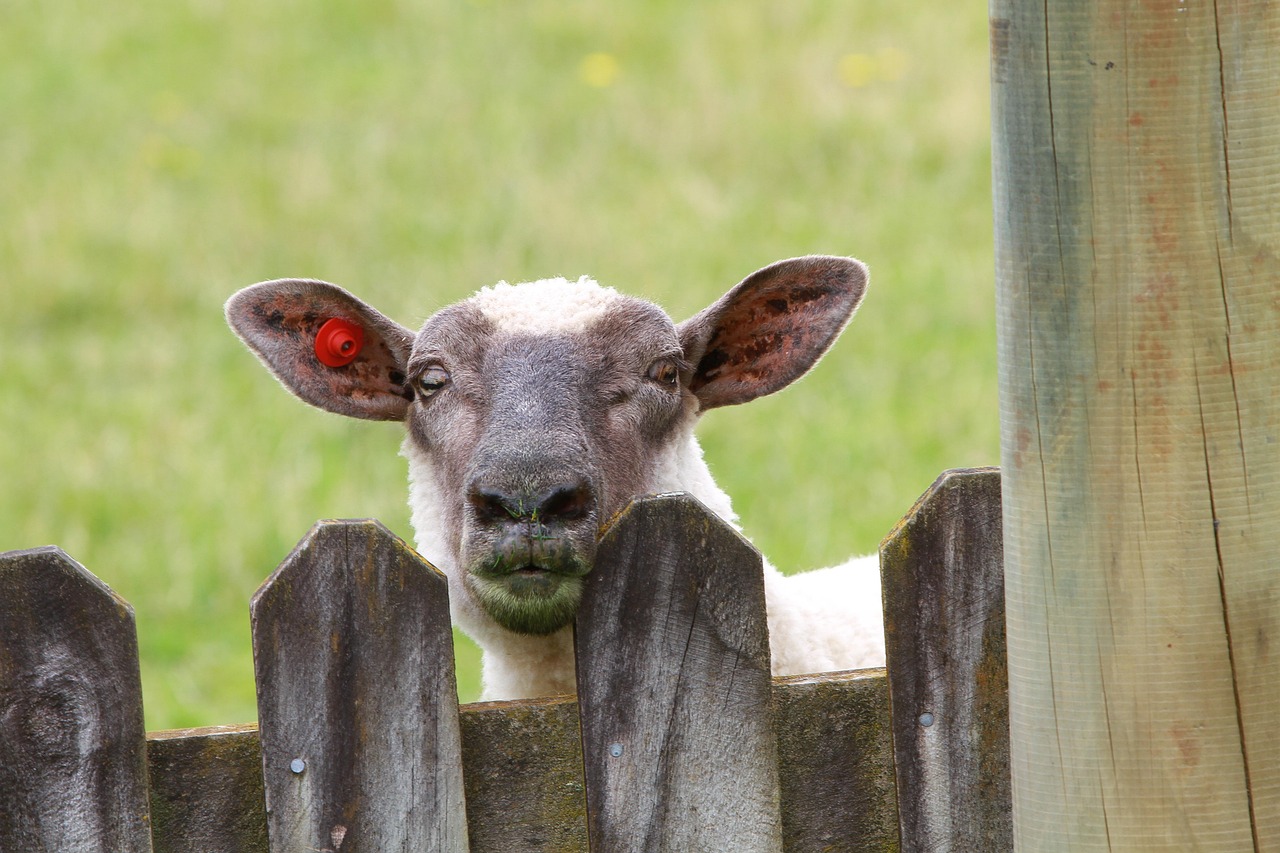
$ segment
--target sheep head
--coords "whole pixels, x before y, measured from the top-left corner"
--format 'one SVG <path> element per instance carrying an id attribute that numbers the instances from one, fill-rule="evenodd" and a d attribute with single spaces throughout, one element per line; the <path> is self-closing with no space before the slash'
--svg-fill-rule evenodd
<path id="1" fill-rule="evenodd" d="M 866 267 L 853 259 L 813 256 L 778 262 L 751 275 L 694 317 L 677 325 L 657 306 L 580 279 L 493 286 L 432 315 L 415 335 L 340 288 L 317 280 L 281 280 L 252 285 L 233 296 L 226 307 L 229 324 L 285 386 L 306 402 L 340 415 L 405 423 L 419 548 L 450 575 L 455 610 L 477 609 L 504 629 L 523 634 L 550 634 L 571 622 L 593 561 L 599 527 L 637 495 L 681 487 L 678 454 L 700 412 L 769 394 L 793 382 L 817 362 L 852 316 L 866 288 Z"/>

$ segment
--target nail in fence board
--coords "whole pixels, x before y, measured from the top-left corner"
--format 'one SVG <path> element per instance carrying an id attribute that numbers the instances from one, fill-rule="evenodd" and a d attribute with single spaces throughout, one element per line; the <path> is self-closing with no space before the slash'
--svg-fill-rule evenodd
<path id="1" fill-rule="evenodd" d="M 623 512 L 603 536 L 576 623 L 577 670 L 591 850 L 605 853 L 712 850 L 779 851 L 782 845 L 776 743 L 772 727 L 770 664 L 760 556 L 747 542 L 689 495 L 639 499 Z"/>
<path id="2" fill-rule="evenodd" d="M 903 851 L 993 851 L 1013 849 L 1009 763 L 1008 692 L 1005 652 L 1001 490 L 999 469 L 959 469 L 943 473 L 882 544 L 881 558 L 885 603 L 887 654 Z"/>
<path id="3" fill-rule="evenodd" d="M 269 833 L 273 851 L 340 850 L 344 853 L 385 853 L 404 850 L 466 851 L 467 841 L 452 642 L 445 578 L 376 521 L 319 522 L 252 599 L 251 616 Z"/>
<path id="4" fill-rule="evenodd" d="M 131 607 L 59 549 L 50 547 L 0 554 L 0 850 L 28 853 L 93 853 L 144 853 L 151 850 L 145 741 L 136 633 Z"/>

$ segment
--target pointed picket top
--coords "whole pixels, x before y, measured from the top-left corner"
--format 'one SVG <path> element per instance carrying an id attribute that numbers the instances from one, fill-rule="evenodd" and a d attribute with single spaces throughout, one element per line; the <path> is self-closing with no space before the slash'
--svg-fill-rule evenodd
<path id="1" fill-rule="evenodd" d="M 1008 694 L 1005 652 L 1000 470 L 994 468 L 951 470 L 943 473 L 881 544 L 887 655 L 903 851 L 1012 849 L 1009 774 Z"/>
<path id="2" fill-rule="evenodd" d="M 397 851 L 412 850 L 466 851 L 467 838 L 451 628 L 446 578 L 377 521 L 320 521 L 254 595 L 251 614 L 269 833 L 273 850 Z"/>
<path id="3" fill-rule="evenodd" d="M 150 853 L 151 849 L 145 739 L 136 631 L 131 607 L 108 587 L 55 546 L 0 554 L 0 850 Z"/>
<path id="4" fill-rule="evenodd" d="M 770 664 L 761 557 L 747 541 L 690 495 L 680 494 L 637 499 L 615 520 L 603 536 L 576 623 L 577 672 L 588 805 L 588 835 L 592 850 L 612 853 L 697 850 L 776 851 L 782 848 L 776 740 L 772 724 Z"/>

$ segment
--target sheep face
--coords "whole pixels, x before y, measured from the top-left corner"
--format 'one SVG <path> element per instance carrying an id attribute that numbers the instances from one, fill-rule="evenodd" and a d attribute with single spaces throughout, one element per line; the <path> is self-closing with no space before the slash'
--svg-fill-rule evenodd
<path id="1" fill-rule="evenodd" d="M 592 567 L 599 524 L 649 487 L 680 425 L 693 419 L 697 401 L 680 378 L 689 376 L 674 323 L 656 306 L 605 290 L 591 282 L 555 280 L 490 289 L 429 319 L 415 339 L 405 374 L 414 398 L 407 411 L 407 448 L 414 480 L 439 498 L 428 501 L 447 535 L 432 551 L 456 542 L 455 557 L 465 589 L 489 617 L 508 630 L 534 634 L 551 633 L 572 621 L 585 575 Z M 417 527 L 431 526 L 415 509 Z"/>
<path id="2" fill-rule="evenodd" d="M 227 316 L 234 329 L 288 388 L 307 402 L 346 416 L 404 421 L 419 549 L 449 574 L 455 612 L 474 635 L 480 628 L 472 617 L 481 614 L 508 632 L 537 635 L 554 633 L 571 622 L 593 561 L 599 527 L 638 494 L 689 487 L 682 455 L 692 443 L 691 428 L 700 411 L 752 399 L 787 385 L 814 364 L 849 320 L 865 289 L 866 268 L 849 258 L 809 257 L 780 262 L 755 273 L 695 317 L 677 325 L 658 307 L 581 279 L 498 285 L 434 314 L 415 335 L 336 286 L 302 279 L 267 282 L 242 290 L 228 302 Z M 323 355 L 324 328 L 335 317 L 351 326 L 353 344 Z"/>

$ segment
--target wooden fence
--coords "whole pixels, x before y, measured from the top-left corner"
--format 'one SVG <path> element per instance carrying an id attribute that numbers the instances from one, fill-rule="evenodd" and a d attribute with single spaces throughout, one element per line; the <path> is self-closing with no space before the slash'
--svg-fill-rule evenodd
<path id="1" fill-rule="evenodd" d="M 264 584 L 251 604 L 260 725 L 145 734 L 133 613 L 127 604 L 56 547 L 0 554 L 0 851 L 167 851 L 300 853 L 304 851 L 609 851 L 996 851 L 1009 849 L 1011 835 L 999 473 L 988 469 L 946 472 L 885 541 L 881 554 L 885 596 L 888 669 L 771 679 L 759 556 L 742 538 L 686 495 L 637 500 L 605 533 L 577 623 L 579 695 L 532 701 L 457 706 L 445 579 L 376 521 L 320 522 Z"/>

